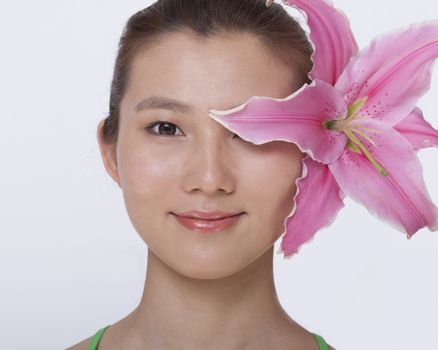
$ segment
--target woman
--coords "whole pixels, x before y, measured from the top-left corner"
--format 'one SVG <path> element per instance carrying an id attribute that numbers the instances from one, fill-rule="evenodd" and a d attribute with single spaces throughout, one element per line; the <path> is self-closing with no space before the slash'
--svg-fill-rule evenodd
<path id="1" fill-rule="evenodd" d="M 208 109 L 226 109 L 240 104 L 255 95 L 284 98 L 303 85 L 312 66 L 311 58 L 312 48 L 300 26 L 280 5 L 267 6 L 263 0 L 194 1 L 190 0 L 161 0 L 130 17 L 121 39 L 112 86 L 109 116 L 99 124 L 98 137 L 102 157 L 107 171 L 122 190 L 129 217 L 137 231 L 148 246 L 147 276 L 141 302 L 132 313 L 107 328 L 99 343 L 99 349 L 293 349 L 314 350 L 327 348 L 323 339 L 302 327 L 285 312 L 277 298 L 273 275 L 273 245 L 284 230 L 284 220 L 291 212 L 296 189 L 295 180 L 301 175 L 303 154 L 295 144 L 279 141 L 256 145 L 242 139 L 208 117 Z M 69 349 L 95 348 L 90 337 Z M 203 218 L 198 220 L 181 217 L 189 215 Z M 220 221 L 211 218 L 233 216 Z"/>

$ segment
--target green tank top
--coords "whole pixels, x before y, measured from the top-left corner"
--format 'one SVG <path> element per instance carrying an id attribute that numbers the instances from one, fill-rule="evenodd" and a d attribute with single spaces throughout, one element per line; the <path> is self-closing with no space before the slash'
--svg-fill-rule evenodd
<path id="1" fill-rule="evenodd" d="M 88 344 L 87 350 L 97 350 L 98 348 L 99 343 L 105 331 L 110 325 L 109 325 L 105 327 L 96 332 L 95 334 L 90 341 L 89 346 Z M 319 350 L 328 350 L 328 346 L 323 337 L 317 334 L 313 333 L 315 336 L 317 340 L 319 346 Z"/>

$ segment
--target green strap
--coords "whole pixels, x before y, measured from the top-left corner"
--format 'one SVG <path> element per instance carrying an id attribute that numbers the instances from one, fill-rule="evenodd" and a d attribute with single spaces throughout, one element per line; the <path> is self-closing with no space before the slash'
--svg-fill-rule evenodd
<path id="1" fill-rule="evenodd" d="M 102 336 L 105 331 L 110 325 L 109 325 L 105 327 L 96 332 L 96 333 L 92 338 L 87 348 L 87 350 L 96 350 L 98 346 Z"/>
<path id="2" fill-rule="evenodd" d="M 319 346 L 319 350 L 329 350 L 328 347 L 327 343 L 326 342 L 323 337 L 319 335 L 314 333 L 315 336 L 317 340 Z"/>

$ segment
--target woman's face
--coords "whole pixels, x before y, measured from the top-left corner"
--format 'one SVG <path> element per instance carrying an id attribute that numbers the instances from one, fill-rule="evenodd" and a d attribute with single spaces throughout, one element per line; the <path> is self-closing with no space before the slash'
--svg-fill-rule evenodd
<path id="1" fill-rule="evenodd" d="M 119 138 L 112 157 L 103 152 L 106 169 L 121 187 L 130 220 L 151 251 L 172 269 L 192 278 L 218 278 L 236 273 L 265 253 L 284 231 L 284 221 L 291 211 L 296 190 L 295 181 L 302 174 L 301 153 L 297 146 L 291 143 L 279 141 L 258 145 L 245 141 L 208 116 L 209 109 L 225 110 L 241 104 L 254 95 L 284 98 L 299 88 L 296 77 L 290 67 L 277 62 L 266 52 L 255 37 L 243 34 L 217 37 L 203 41 L 196 40 L 186 33 L 170 34 L 148 51 L 135 57 L 129 83 L 120 107 Z M 192 210 L 207 211 L 220 210 L 235 213 L 244 212 L 237 223 L 224 231 L 207 234 L 190 230 L 179 223 L 173 214 Z M 165 108 L 141 109 L 137 107 L 141 101 L 152 96 L 173 99 L 190 106 L 173 110 Z M 153 126 L 148 132 L 147 126 L 159 120 L 166 123 Z"/>

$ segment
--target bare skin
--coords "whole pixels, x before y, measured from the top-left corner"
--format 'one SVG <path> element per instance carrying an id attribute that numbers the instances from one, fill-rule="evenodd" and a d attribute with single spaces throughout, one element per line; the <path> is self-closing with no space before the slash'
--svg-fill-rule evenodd
<path id="1" fill-rule="evenodd" d="M 255 145 L 235 137 L 233 133 L 207 116 L 209 109 L 227 109 L 239 105 L 252 96 L 286 97 L 298 89 L 295 72 L 272 57 L 254 36 L 240 34 L 219 36 L 203 41 L 196 40 L 188 33 L 173 33 L 134 60 L 133 72 L 121 104 L 119 139 L 113 148 L 103 144 L 98 131 L 98 141 L 106 170 L 122 190 L 130 219 L 139 234 L 148 246 L 148 257 L 146 279 L 140 304 L 131 313 L 108 328 L 101 340 L 98 350 L 129 349 L 192 350 L 219 349 L 223 350 L 272 349 L 319 350 L 314 335 L 292 319 L 281 306 L 277 296 L 273 273 L 273 244 L 284 232 L 284 220 L 292 211 L 296 177 L 301 176 L 301 151 L 292 143 L 277 141 L 261 145 Z M 202 235 L 180 225 L 170 213 L 193 210 L 222 210 L 245 213 L 238 223 L 229 229 L 216 234 Z M 135 112 L 137 103 L 149 95 L 164 95 L 192 105 L 192 111 L 180 112 L 157 109 Z M 146 132 L 144 128 L 157 120 L 165 120 L 175 125 L 175 136 L 157 136 Z M 85 350 L 91 337 L 67 349 Z"/>

